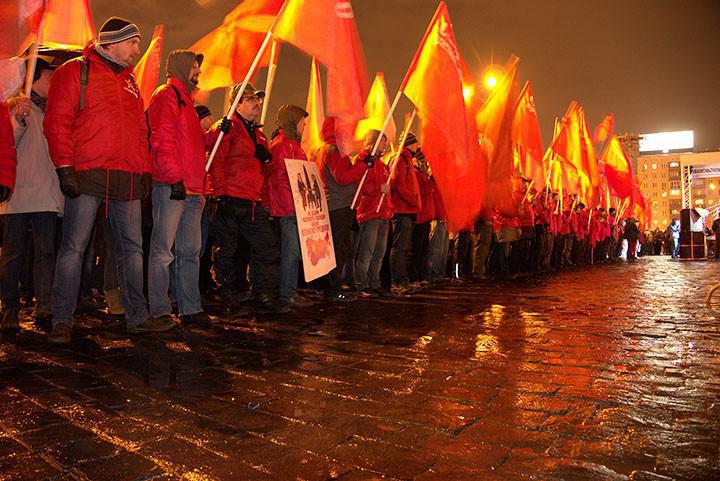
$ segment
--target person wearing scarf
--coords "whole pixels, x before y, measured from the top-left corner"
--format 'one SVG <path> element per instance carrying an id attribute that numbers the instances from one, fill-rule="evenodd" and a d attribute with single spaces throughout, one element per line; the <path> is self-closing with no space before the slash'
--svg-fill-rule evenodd
<path id="1" fill-rule="evenodd" d="M 279 219 L 281 235 L 281 252 L 280 301 L 288 305 L 298 307 L 305 307 L 314 304 L 297 293 L 297 284 L 301 255 L 296 214 L 292 192 L 284 159 L 294 159 L 307 160 L 307 156 L 301 147 L 302 135 L 308 113 L 302 108 L 292 105 L 284 105 L 279 108 L 276 122 L 277 132 L 272 141 L 270 150 L 272 159 L 269 165 L 268 188 L 270 204 L 270 215 Z"/>

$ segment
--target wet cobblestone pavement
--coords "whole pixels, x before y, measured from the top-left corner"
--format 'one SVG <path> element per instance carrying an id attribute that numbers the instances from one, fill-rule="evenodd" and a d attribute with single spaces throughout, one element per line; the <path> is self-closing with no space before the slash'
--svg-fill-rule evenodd
<path id="1" fill-rule="evenodd" d="M 0 343 L 0 480 L 81 479 L 106 480 L 374 480 L 624 480 L 647 481 L 720 479 L 720 315 L 705 310 L 701 302 L 709 284 L 718 280 L 719 263 L 673 263 L 668 258 L 649 258 L 638 262 L 568 272 L 515 284 L 454 284 L 405 298 L 314 308 L 285 316 L 236 319 L 208 329 L 182 328 L 159 337 L 126 337 L 120 323 L 90 319 L 81 322 L 70 347 L 49 348 L 42 333 L 26 321 L 23 332 Z"/>

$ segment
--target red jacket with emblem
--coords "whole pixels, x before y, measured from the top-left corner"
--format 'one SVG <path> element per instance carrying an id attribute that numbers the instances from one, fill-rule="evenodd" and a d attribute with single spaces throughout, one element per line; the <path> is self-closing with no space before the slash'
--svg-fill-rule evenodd
<path id="1" fill-rule="evenodd" d="M 255 155 L 256 145 L 249 133 L 244 121 L 237 114 L 232 117 L 232 127 L 228 135 L 224 135 L 209 172 L 212 184 L 214 197 L 226 196 L 255 201 L 261 201 L 263 185 L 265 179 L 261 162 Z M 254 131 L 257 142 L 269 149 L 267 138 L 258 126 L 254 126 Z M 212 145 L 217 137 L 219 130 L 220 121 L 213 126 L 207 142 Z"/>
<path id="2" fill-rule="evenodd" d="M 359 224 L 374 219 L 390 219 L 393 215 L 392 197 L 390 193 L 386 194 L 379 212 L 376 212 L 382 193 L 381 191 L 382 185 L 386 183 L 389 177 L 389 168 L 378 158 L 374 163 L 373 168 L 369 169 L 364 183 L 362 187 L 356 208 L 357 210 L 357 220 Z M 355 157 L 355 163 L 362 162 L 370 153 L 370 149 L 364 149 Z"/>
<path id="3" fill-rule="evenodd" d="M 138 174 L 152 172 L 148 144 L 148 132 L 142 99 L 130 66 L 116 74 L 95 50 L 94 44 L 83 50 L 83 58 L 71 60 L 58 68 L 53 74 L 48 96 L 43 127 L 52 160 L 56 167 L 72 166 L 78 171 L 97 169 L 115 170 Z M 88 81 L 84 95 L 84 108 L 80 110 L 81 87 L 80 80 L 81 64 L 84 60 L 88 66 Z"/>
<path id="4" fill-rule="evenodd" d="M 415 176 L 412 158 L 412 154 L 407 148 L 403 148 L 398 156 L 391 175 L 391 190 L 394 209 L 396 214 L 417 214 L 421 208 L 421 200 L 417 177 Z"/>
<path id="5" fill-rule="evenodd" d="M 295 214 L 294 200 L 286 166 L 285 159 L 297 159 L 307 161 L 307 157 L 299 142 L 286 136 L 281 129 L 278 135 L 272 140 L 270 151 L 272 155 L 272 159 L 269 165 L 268 183 L 268 187 L 270 206 L 270 214 L 275 217 L 281 217 Z M 308 185 L 307 188 L 312 189 L 313 185 Z M 315 181 L 320 182 L 320 178 Z"/>
<path id="6" fill-rule="evenodd" d="M 159 87 L 152 96 L 148 111 L 148 115 L 151 132 L 150 143 L 151 143 L 152 175 L 155 182 L 171 185 L 182 181 L 189 194 L 206 194 L 206 177 L 205 173 L 206 153 L 206 134 L 202 128 L 186 85 L 178 79 L 170 78 L 166 84 Z"/>
<path id="7" fill-rule="evenodd" d="M 8 107 L 4 102 L 0 101 L 0 184 L 14 190 L 16 174 L 16 152 L 14 142 L 14 130 L 10 119 Z"/>

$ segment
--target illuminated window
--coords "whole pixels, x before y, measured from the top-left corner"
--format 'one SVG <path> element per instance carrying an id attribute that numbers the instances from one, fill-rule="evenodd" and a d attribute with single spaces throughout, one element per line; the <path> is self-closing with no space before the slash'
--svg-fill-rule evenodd
<path id="1" fill-rule="evenodd" d="M 676 209 L 675 209 L 671 211 L 671 213 L 676 215 L 680 212 Z"/>
<path id="2" fill-rule="evenodd" d="M 646 171 L 648 170 L 648 168 L 647 164 L 644 164 L 643 166 L 643 170 Z"/>
<path id="3" fill-rule="evenodd" d="M 704 205 L 704 199 L 696 199 L 695 201 L 695 205 Z"/>
<path id="4" fill-rule="evenodd" d="M 667 197 L 667 192 L 662 192 L 661 196 L 664 198 Z"/>
<path id="5" fill-rule="evenodd" d="M 679 163 L 677 162 L 670 162 L 669 166 L 672 168 L 673 167 L 679 167 Z"/>
<path id="6" fill-rule="evenodd" d="M 657 169 L 657 164 L 655 163 L 652 164 L 652 169 Z"/>
<path id="7" fill-rule="evenodd" d="M 678 189 L 671 189 L 670 194 L 671 195 L 673 196 L 680 195 L 680 190 Z"/>

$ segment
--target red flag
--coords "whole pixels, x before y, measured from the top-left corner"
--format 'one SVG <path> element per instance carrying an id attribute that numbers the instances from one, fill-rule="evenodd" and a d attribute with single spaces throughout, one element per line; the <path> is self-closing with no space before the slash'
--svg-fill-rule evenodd
<path id="1" fill-rule="evenodd" d="M 464 84 L 464 63 L 456 43 L 452 25 L 445 3 L 441 2 L 428 28 L 402 85 L 402 90 L 416 107 L 422 123 L 421 144 L 440 190 L 447 212 L 450 229 L 456 231 L 471 226 L 482 206 L 484 191 L 485 160 L 478 147 L 476 131 L 466 105 L 463 88 Z"/>
<path id="2" fill-rule="evenodd" d="M 488 156 L 488 174 L 486 196 L 487 204 L 508 212 L 518 209 L 515 200 L 513 179 L 517 177 L 514 160 L 512 133 L 513 120 L 517 95 L 517 85 L 515 80 L 519 61 L 518 57 L 512 56 L 506 66 L 504 75 L 499 79 L 492 93 L 480 110 L 476 118 L 478 129 L 481 135 L 481 144 Z"/>
<path id="3" fill-rule="evenodd" d="M 610 112 L 597 126 L 594 132 L 594 139 L 596 143 L 603 143 L 612 135 L 614 127 L 614 115 Z"/>
<path id="4" fill-rule="evenodd" d="M 153 37 L 148 48 L 143 56 L 134 68 L 134 74 L 141 93 L 145 106 L 148 106 L 153 93 L 157 86 L 160 71 L 161 59 L 164 41 L 164 26 L 161 24 L 155 27 Z"/>
<path id="5" fill-rule="evenodd" d="M 42 19 L 40 36 L 43 43 L 51 42 L 71 47 L 83 47 L 96 37 L 91 11 L 87 0 L 49 0 Z"/>
<path id="6" fill-rule="evenodd" d="M 545 183 L 546 167 L 543 162 L 543 153 L 539 122 L 531 86 L 528 80 L 522 90 L 515 108 L 512 127 L 512 138 L 517 147 L 519 170 L 525 176 L 533 180 L 536 188 L 542 188 Z"/>
<path id="7" fill-rule="evenodd" d="M 352 149 L 354 133 L 357 122 L 364 117 L 364 104 L 368 91 L 368 79 L 364 55 L 355 24 L 351 3 L 346 0 L 288 0 L 289 2 L 275 30 L 275 37 L 293 45 L 315 58 L 327 68 L 327 82 L 326 107 L 328 115 L 336 117 L 336 127 L 338 145 L 346 154 Z"/>
<path id="8" fill-rule="evenodd" d="M 325 118 L 323 97 L 319 66 L 316 60 L 313 59 L 311 68 L 310 81 L 306 106 L 306 110 L 309 114 L 306 124 L 302 139 L 302 146 L 304 151 L 308 154 L 308 158 L 311 158 L 317 150 L 325 144 L 322 137 L 322 128 Z"/>
<path id="9" fill-rule="evenodd" d="M 631 196 L 633 191 L 633 170 L 629 160 L 622 146 L 617 137 L 613 135 L 606 146 L 602 155 L 601 160 L 608 186 L 615 195 L 620 198 L 626 198 Z"/>
<path id="10" fill-rule="evenodd" d="M 17 54 L 22 50 L 24 41 L 31 35 L 36 34 L 45 8 L 45 2 L 42 0 L 4 0 L 0 4 L 0 58 L 4 58 L 11 57 Z"/>
<path id="11" fill-rule="evenodd" d="M 245 0 L 226 16 L 222 24 L 195 43 L 190 48 L 193 52 L 202 53 L 204 57 L 198 88 L 202 91 L 208 91 L 233 85 L 242 81 L 247 73 L 275 17 L 283 4 L 283 0 Z M 270 49 L 267 49 L 259 67 L 267 67 L 270 59 Z"/>

